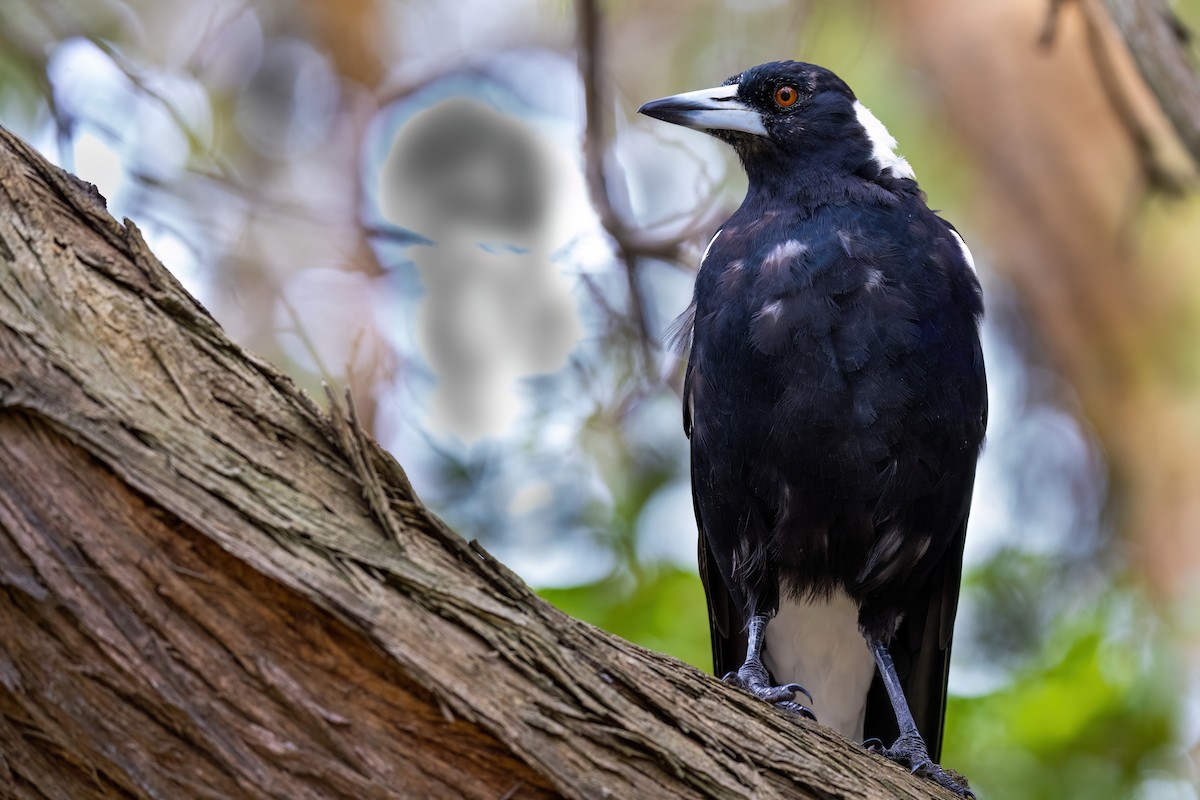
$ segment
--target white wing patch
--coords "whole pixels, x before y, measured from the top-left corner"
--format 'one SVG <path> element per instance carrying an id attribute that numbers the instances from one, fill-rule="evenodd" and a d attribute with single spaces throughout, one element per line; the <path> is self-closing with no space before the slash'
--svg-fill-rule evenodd
<path id="1" fill-rule="evenodd" d="M 977 273 L 976 267 L 972 255 L 965 242 L 965 241 L 957 231 L 951 229 L 950 231 L 958 242 L 965 260 L 972 271 Z"/>
<path id="2" fill-rule="evenodd" d="M 890 169 L 893 175 L 900 178 L 915 179 L 915 173 L 907 161 L 896 152 L 897 142 L 880 120 L 860 102 L 856 100 L 854 106 L 857 119 L 863 127 L 872 146 L 872 155 L 883 169 Z"/>

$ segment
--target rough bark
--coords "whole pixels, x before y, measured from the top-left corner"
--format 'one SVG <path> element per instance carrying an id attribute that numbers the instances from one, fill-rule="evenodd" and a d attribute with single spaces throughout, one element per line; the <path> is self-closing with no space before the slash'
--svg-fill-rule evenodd
<path id="1" fill-rule="evenodd" d="M 418 502 L 399 465 L 334 404 L 328 416 L 278 371 L 235 346 L 149 252 L 133 224 L 112 221 L 93 189 L 48 164 L 20 140 L 0 130 L 0 795 L 7 798 L 670 797 L 913 798 L 939 796 L 935 788 L 819 726 L 791 721 L 682 663 L 621 641 L 552 609 L 480 548 L 460 539 Z"/>

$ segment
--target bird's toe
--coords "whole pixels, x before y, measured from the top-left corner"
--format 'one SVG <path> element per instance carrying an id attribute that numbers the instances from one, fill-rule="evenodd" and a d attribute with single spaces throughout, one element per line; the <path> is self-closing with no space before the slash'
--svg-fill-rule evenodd
<path id="1" fill-rule="evenodd" d="M 807 689 L 800 685 L 795 683 L 787 684 L 787 688 L 794 694 L 803 694 L 807 699 L 810 704 L 813 702 L 813 698 L 811 694 Z"/>
<path id="2" fill-rule="evenodd" d="M 786 713 L 809 719 L 815 722 L 818 721 L 814 711 L 810 708 L 804 705 L 791 701 L 775 702 L 775 706 Z"/>
<path id="3" fill-rule="evenodd" d="M 933 766 L 937 766 L 927 759 L 920 760 L 910 766 L 910 774 L 923 774 Z"/>
<path id="4" fill-rule="evenodd" d="M 802 693 L 808 695 L 807 691 L 797 685 L 791 684 L 790 685 L 768 686 L 764 686 L 751 688 L 751 693 L 765 701 L 777 705 L 784 702 L 790 702 L 794 700 L 797 693 Z"/>
<path id="5" fill-rule="evenodd" d="M 782 710 L 816 720 L 814 712 L 807 706 L 795 702 L 796 694 L 803 694 L 811 705 L 813 701 L 811 693 L 800 684 L 793 683 L 773 685 L 765 668 L 753 663 L 749 663 L 735 672 L 727 673 L 722 680 L 727 684 L 738 687 L 764 701 L 774 705 Z"/>
<path id="6" fill-rule="evenodd" d="M 901 737 L 890 748 L 884 748 L 878 739 L 870 739 L 863 742 L 864 746 L 909 769 L 911 773 L 929 779 L 959 796 L 973 800 L 975 796 L 967 785 L 967 781 L 963 776 L 948 771 L 936 763 L 929 757 L 927 749 L 922 741 Z"/>
<path id="7" fill-rule="evenodd" d="M 949 772 L 936 764 L 930 762 L 920 774 L 947 789 L 960 797 L 975 800 L 975 795 L 966 785 L 966 780 L 961 776 Z"/>

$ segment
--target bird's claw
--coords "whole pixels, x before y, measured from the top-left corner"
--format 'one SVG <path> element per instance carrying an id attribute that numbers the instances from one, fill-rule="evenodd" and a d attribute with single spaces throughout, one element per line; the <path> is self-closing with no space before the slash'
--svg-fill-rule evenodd
<path id="1" fill-rule="evenodd" d="M 901 737 L 890 747 L 885 748 L 879 739 L 868 739 L 863 742 L 864 747 L 908 768 L 912 774 L 927 778 L 966 800 L 975 800 L 976 796 L 968 787 L 964 778 L 956 773 L 951 773 L 932 761 L 923 742 L 919 740 Z"/>
<path id="2" fill-rule="evenodd" d="M 804 687 L 798 684 L 793 683 L 788 685 L 794 694 L 799 693 L 803 694 L 808 700 L 809 704 L 813 702 L 812 694 Z"/>
<path id="3" fill-rule="evenodd" d="M 910 770 L 910 774 L 924 774 L 923 771 L 932 766 L 937 766 L 931 761 L 927 759 L 918 762 L 911 766 Z"/>
<path id="4" fill-rule="evenodd" d="M 748 663 L 736 672 L 727 673 L 722 679 L 725 683 L 738 687 L 786 712 L 816 720 L 815 713 L 808 707 L 794 701 L 797 694 L 803 694 L 811 704 L 813 700 L 810 692 L 801 685 L 794 683 L 773 686 L 769 681 L 767 671 L 760 665 Z"/>
<path id="5" fill-rule="evenodd" d="M 805 718 L 809 719 L 816 722 L 817 718 L 814 711 L 810 708 L 804 705 L 791 701 L 782 701 L 774 703 L 776 707 L 788 713 Z"/>

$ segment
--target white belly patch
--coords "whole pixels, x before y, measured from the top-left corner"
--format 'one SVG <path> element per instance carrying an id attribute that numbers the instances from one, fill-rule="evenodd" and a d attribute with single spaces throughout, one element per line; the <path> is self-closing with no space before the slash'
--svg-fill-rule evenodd
<path id="1" fill-rule="evenodd" d="M 778 684 L 797 683 L 805 687 L 813 696 L 812 708 L 820 722 L 857 741 L 862 741 L 867 696 L 876 670 L 874 660 L 858 627 L 858 605 L 840 588 L 828 599 L 807 600 L 782 599 L 778 613 L 767 625 L 762 659 Z"/>

